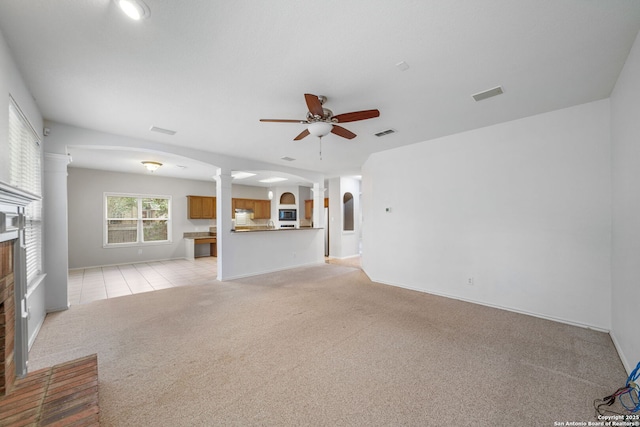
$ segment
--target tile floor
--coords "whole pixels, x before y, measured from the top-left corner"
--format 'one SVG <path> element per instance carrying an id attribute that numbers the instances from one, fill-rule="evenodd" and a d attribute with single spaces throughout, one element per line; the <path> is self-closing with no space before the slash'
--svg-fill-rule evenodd
<path id="1" fill-rule="evenodd" d="M 174 260 L 80 269 L 69 270 L 69 278 L 68 297 L 71 305 L 82 304 L 98 300 L 151 291 L 165 288 L 206 283 L 216 279 L 217 273 L 217 257 L 203 257 L 192 260 Z"/>

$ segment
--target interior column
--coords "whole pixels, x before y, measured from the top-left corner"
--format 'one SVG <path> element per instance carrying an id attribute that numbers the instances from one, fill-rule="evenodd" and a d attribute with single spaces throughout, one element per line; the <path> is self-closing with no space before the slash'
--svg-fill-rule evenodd
<path id="1" fill-rule="evenodd" d="M 59 311 L 68 309 L 68 226 L 67 215 L 68 211 L 67 194 L 67 166 L 69 162 L 68 156 L 62 154 L 44 153 L 44 187 L 43 208 L 47 221 L 44 231 L 44 253 L 43 257 L 44 269 L 47 275 L 45 281 L 45 307 L 47 312 Z"/>

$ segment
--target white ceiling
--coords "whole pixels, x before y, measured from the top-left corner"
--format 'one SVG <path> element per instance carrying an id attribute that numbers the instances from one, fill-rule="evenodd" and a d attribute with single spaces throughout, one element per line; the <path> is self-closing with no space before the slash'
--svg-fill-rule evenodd
<path id="1" fill-rule="evenodd" d="M 640 0 L 349 0 L 199 1 L 145 0 L 151 11 L 150 18 L 136 23 L 123 15 L 112 0 L 1 0 L 0 9 L 1 30 L 45 119 L 95 130 L 322 172 L 329 176 L 357 173 L 370 153 L 608 97 L 640 27 Z M 260 123 L 261 118 L 303 119 L 307 111 L 303 93 L 328 96 L 325 106 L 336 114 L 378 108 L 381 117 L 343 125 L 359 136 L 350 141 L 331 134 L 323 139 L 323 155 L 320 161 L 318 139 L 310 136 L 296 143 L 293 138 L 305 128 L 300 124 Z M 505 94 L 476 103 L 470 95 L 502 84 Z M 72 167 L 90 165 L 91 150 L 76 150 Z M 110 164 L 117 169 L 131 152 L 114 150 Z M 174 137 L 149 131 L 151 125 L 178 131 Z M 379 139 L 372 134 L 392 127 L 396 133 Z M 403 60 L 411 67 L 404 72 L 395 66 Z M 204 167 L 202 179 L 209 179 L 211 171 Z M 282 156 L 296 158 L 295 162 L 283 162 Z"/>

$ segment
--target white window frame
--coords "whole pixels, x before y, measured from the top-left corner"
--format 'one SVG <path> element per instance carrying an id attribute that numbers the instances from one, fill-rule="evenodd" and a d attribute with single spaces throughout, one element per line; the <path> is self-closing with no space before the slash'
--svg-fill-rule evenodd
<path id="1" fill-rule="evenodd" d="M 13 97 L 9 94 L 9 113 L 8 126 L 9 154 L 10 158 L 9 173 L 10 185 L 37 196 L 42 197 L 42 164 L 41 139 Z M 27 290 L 38 284 L 43 277 L 43 234 L 42 201 L 36 200 L 25 207 L 25 232 Z"/>
<path id="2" fill-rule="evenodd" d="M 109 192 L 104 192 L 103 197 L 103 248 L 116 248 L 142 246 L 163 245 L 172 243 L 172 196 L 168 195 L 157 195 L 133 193 Z M 168 200 L 168 218 L 157 219 L 167 221 L 167 240 L 157 240 L 144 242 L 144 232 L 143 227 L 144 221 L 154 220 L 152 218 L 142 218 L 142 199 L 159 198 Z M 113 243 L 108 243 L 108 221 L 113 219 L 124 220 L 133 220 L 137 221 L 137 242 Z M 108 206 L 107 197 L 117 197 L 136 198 L 138 203 L 137 218 L 108 218 Z"/>

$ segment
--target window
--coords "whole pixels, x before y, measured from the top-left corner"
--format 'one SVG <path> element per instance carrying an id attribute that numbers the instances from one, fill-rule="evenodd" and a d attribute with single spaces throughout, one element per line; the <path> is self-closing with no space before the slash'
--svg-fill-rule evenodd
<path id="1" fill-rule="evenodd" d="M 37 134 L 12 97 L 10 97 L 9 108 L 9 133 L 8 137 L 10 162 L 9 167 L 9 184 L 15 187 L 38 196 L 42 195 L 41 184 L 41 161 L 40 140 Z M 25 235 L 27 278 L 28 286 L 33 283 L 35 278 L 42 273 L 42 202 L 38 200 L 27 205 L 25 209 Z"/>
<path id="2" fill-rule="evenodd" d="M 354 231 L 354 203 L 353 196 L 350 192 L 346 192 L 343 197 L 343 231 Z"/>
<path id="3" fill-rule="evenodd" d="M 104 241 L 106 246 L 136 245 L 154 243 L 171 242 L 171 197 L 165 196 L 111 194 L 105 193 L 105 214 Z"/>

